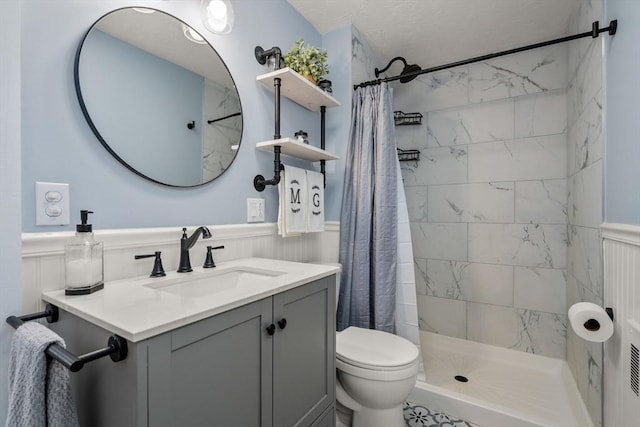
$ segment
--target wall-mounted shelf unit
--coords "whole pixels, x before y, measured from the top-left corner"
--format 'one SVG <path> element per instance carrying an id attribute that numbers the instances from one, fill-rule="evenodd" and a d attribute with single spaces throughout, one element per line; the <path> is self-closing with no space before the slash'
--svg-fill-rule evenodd
<path id="1" fill-rule="evenodd" d="M 257 76 L 257 81 L 273 91 L 274 87 L 274 79 L 279 78 L 282 84 L 281 91 L 281 95 L 312 111 L 319 111 L 322 106 L 329 108 L 340 106 L 340 102 L 296 72 L 287 67 Z"/>
<path id="2" fill-rule="evenodd" d="M 321 173 L 325 176 L 325 161 L 339 159 L 333 154 L 325 151 L 325 118 L 326 108 L 337 107 L 341 104 L 329 94 L 290 68 L 282 68 L 257 76 L 256 80 L 274 92 L 274 136 L 272 140 L 257 143 L 256 148 L 264 150 L 272 150 L 274 154 L 274 177 L 268 181 L 261 175 L 254 176 L 254 188 L 258 191 L 263 191 L 267 185 L 277 185 L 280 180 L 280 172 L 283 168 L 279 155 L 284 154 L 310 161 L 320 161 Z M 320 148 L 299 142 L 291 138 L 283 138 L 280 133 L 280 107 L 281 95 L 312 111 L 321 111 L 321 123 Z M 281 52 L 277 46 L 265 51 L 262 47 L 257 46 L 254 53 L 259 64 L 265 64 L 268 58 L 274 56 L 274 64 L 280 64 Z"/>
<path id="3" fill-rule="evenodd" d="M 268 151 L 273 151 L 274 146 L 281 146 L 281 154 L 283 154 L 309 161 L 335 160 L 339 159 L 339 157 L 331 153 L 308 144 L 300 143 L 295 139 L 287 137 L 279 139 L 256 143 L 256 148 Z"/>

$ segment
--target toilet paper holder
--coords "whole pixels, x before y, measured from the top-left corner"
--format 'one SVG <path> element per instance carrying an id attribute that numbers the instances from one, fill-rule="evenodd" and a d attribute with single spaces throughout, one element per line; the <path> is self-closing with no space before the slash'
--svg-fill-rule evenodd
<path id="1" fill-rule="evenodd" d="M 599 330 L 601 325 L 599 321 L 595 319 L 588 319 L 584 324 L 585 329 L 594 332 Z M 614 316 L 613 309 L 610 307 L 606 307 L 605 310 L 608 316 L 612 321 L 614 320 Z"/>

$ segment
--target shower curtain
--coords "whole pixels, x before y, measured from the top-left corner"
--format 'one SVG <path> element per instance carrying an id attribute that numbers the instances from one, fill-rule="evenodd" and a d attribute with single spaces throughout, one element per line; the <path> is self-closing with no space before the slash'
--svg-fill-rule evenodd
<path id="1" fill-rule="evenodd" d="M 394 332 L 396 288 L 397 244 L 397 157 L 395 140 L 391 90 L 386 83 L 374 86 L 361 87 L 354 91 L 352 103 L 352 119 L 346 163 L 341 215 L 339 260 L 343 267 L 337 314 L 337 329 L 342 330 L 349 326 L 353 326 Z"/>

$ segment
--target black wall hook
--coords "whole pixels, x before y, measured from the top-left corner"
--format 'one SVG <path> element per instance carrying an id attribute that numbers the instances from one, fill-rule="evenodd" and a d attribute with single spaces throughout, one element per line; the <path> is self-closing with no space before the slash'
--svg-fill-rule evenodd
<path id="1" fill-rule="evenodd" d="M 195 128 L 195 121 L 190 121 L 192 122 L 187 123 L 187 128 L 191 130 Z"/>

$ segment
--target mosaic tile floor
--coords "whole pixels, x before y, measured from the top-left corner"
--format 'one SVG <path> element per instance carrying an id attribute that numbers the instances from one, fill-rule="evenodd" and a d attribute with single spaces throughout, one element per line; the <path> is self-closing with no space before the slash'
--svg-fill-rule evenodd
<path id="1" fill-rule="evenodd" d="M 409 402 L 405 402 L 403 408 L 406 427 L 479 427 L 465 421 L 440 413 L 432 411 L 422 406 Z"/>

